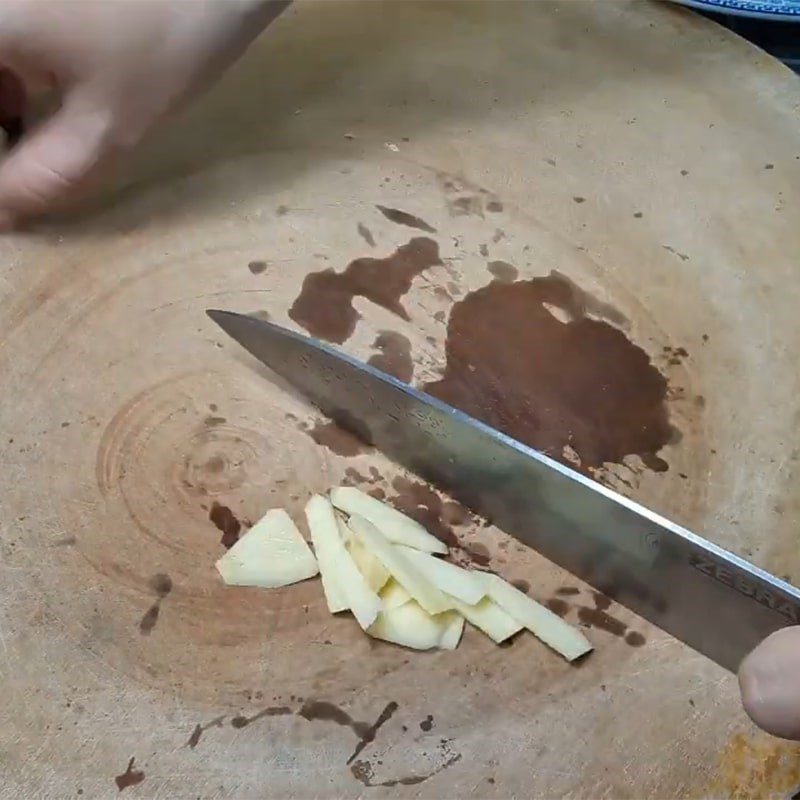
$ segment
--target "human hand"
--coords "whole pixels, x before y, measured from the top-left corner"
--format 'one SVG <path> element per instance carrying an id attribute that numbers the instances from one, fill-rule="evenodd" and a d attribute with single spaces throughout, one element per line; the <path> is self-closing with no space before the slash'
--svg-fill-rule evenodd
<path id="1" fill-rule="evenodd" d="M 739 682 L 744 709 L 756 725 L 777 737 L 800 741 L 800 625 L 781 629 L 770 635 L 744 659 L 739 669 Z"/>
<path id="2" fill-rule="evenodd" d="M 0 231 L 13 227 L 22 219 L 42 213 L 72 197 L 114 159 L 133 148 L 156 122 L 182 101 L 206 87 L 246 50 L 255 37 L 289 4 L 287 0 L 0 0 L 0 122 L 9 130 L 23 115 L 31 91 L 43 87 L 56 90 L 61 102 L 56 112 L 22 138 L 0 163 Z"/>

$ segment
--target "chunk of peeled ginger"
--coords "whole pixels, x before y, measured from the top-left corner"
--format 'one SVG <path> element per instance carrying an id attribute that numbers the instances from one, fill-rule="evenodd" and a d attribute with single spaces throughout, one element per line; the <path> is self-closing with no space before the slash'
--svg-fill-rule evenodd
<path id="1" fill-rule="evenodd" d="M 321 504 L 314 502 L 319 495 L 314 495 L 304 509 L 316 555 L 320 568 L 323 591 L 330 613 L 335 614 L 349 609 L 343 589 L 340 585 L 339 576 L 334 564 L 335 560 L 334 552 L 336 546 L 330 544 L 331 533 L 327 530 L 326 518 L 327 514 Z"/>
<path id="2" fill-rule="evenodd" d="M 417 602 L 412 599 L 398 606 L 380 612 L 375 621 L 366 631 L 370 636 L 414 649 L 425 650 L 436 648 L 455 650 L 463 630 L 463 618 L 455 612 L 450 611 L 435 615 L 428 614 Z"/>
<path id="3" fill-rule="evenodd" d="M 431 553 L 447 553 L 448 549 L 446 545 L 428 532 L 425 528 L 416 521 L 354 487 L 336 487 L 330 491 L 331 501 L 335 507 L 351 516 L 357 515 L 371 522 L 389 541 Z"/>
<path id="4" fill-rule="evenodd" d="M 496 643 L 501 643 L 522 629 L 524 625 L 517 621 L 489 597 L 484 597 L 480 602 L 474 605 L 465 604 L 455 598 L 451 598 L 453 606 L 467 621 L 484 632 Z"/>
<path id="5" fill-rule="evenodd" d="M 428 614 L 433 620 L 446 624 L 437 647 L 441 649 L 456 649 L 460 641 L 464 627 L 464 618 L 456 612 L 451 611 L 432 616 Z M 380 593 L 385 612 L 391 611 L 411 602 L 415 602 L 404 588 L 391 577 Z"/>
<path id="6" fill-rule="evenodd" d="M 443 592 L 469 605 L 476 605 L 486 594 L 486 590 L 478 573 L 468 571 L 456 565 L 435 557 L 430 554 L 399 545 L 395 545 L 395 549 L 399 551 L 424 578 Z"/>
<path id="7" fill-rule="evenodd" d="M 529 630 L 538 638 L 569 661 L 573 661 L 594 649 L 587 638 L 579 631 L 545 607 L 535 601 L 498 576 L 490 573 L 480 573 L 479 578 L 483 581 L 488 597 L 516 621 Z"/>
<path id="8" fill-rule="evenodd" d="M 315 576 L 319 571 L 317 562 L 310 548 L 285 510 L 281 509 L 271 509 L 216 562 L 216 567 L 225 583 L 229 585 L 252 586 L 275 588 L 292 584 Z"/>
<path id="9" fill-rule="evenodd" d="M 391 575 L 428 614 L 438 614 L 454 607 L 448 597 L 426 579 L 422 575 L 397 547 L 392 544 L 374 524 L 362 517 L 355 515 L 349 518 L 349 527 L 361 544 L 382 563 Z"/>
<path id="10" fill-rule="evenodd" d="M 342 538 L 353 560 L 369 586 L 375 592 L 380 592 L 390 578 L 390 574 L 383 565 L 355 536 L 344 521 L 337 516 L 337 521 Z"/>
<path id="11" fill-rule="evenodd" d="M 382 602 L 359 571 L 343 541 L 333 507 L 328 499 L 315 494 L 306 505 L 305 511 L 321 574 L 326 601 L 332 614 L 349 608 L 363 630 L 372 624 L 383 607 Z"/>

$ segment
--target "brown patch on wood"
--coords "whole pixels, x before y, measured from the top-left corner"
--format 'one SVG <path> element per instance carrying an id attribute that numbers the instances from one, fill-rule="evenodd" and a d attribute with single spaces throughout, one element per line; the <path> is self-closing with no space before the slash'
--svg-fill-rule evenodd
<path id="1" fill-rule="evenodd" d="M 241 527 L 241 523 L 229 508 L 215 501 L 212 504 L 209 514 L 210 521 L 222 532 L 221 543 L 226 549 L 230 549 L 238 540 Z"/>
<path id="2" fill-rule="evenodd" d="M 410 319 L 400 300 L 410 289 L 413 279 L 432 266 L 441 265 L 438 243 L 428 237 L 416 237 L 385 258 L 359 258 L 350 263 L 344 272 L 338 273 L 331 269 L 315 272 L 306 276 L 300 293 L 289 311 L 289 317 L 314 336 L 340 344 L 347 340 L 354 331 L 359 315 L 353 306 L 354 296 L 363 297 L 405 320 Z"/>
<path id="3" fill-rule="evenodd" d="M 411 343 L 407 337 L 395 331 L 385 330 L 380 332 L 373 343 L 373 347 L 380 351 L 369 358 L 368 363 L 372 366 L 406 383 L 410 383 L 413 376 L 413 364 L 411 356 Z"/>
<path id="4" fill-rule="evenodd" d="M 120 793 L 128 787 L 134 786 L 143 782 L 145 778 L 145 774 L 143 771 L 134 769 L 135 757 L 131 757 L 125 772 L 115 777 L 114 780 Z"/>
<path id="5" fill-rule="evenodd" d="M 576 452 L 580 464 L 569 463 L 587 473 L 608 463 L 622 463 L 626 456 L 637 455 L 652 470 L 665 471 L 669 466 L 657 453 L 674 438 L 667 408 L 667 379 L 652 363 L 648 355 L 611 322 L 622 324 L 624 316 L 554 271 L 548 277 L 510 283 L 495 282 L 469 294 L 451 308 L 445 349 L 447 361 L 442 379 L 425 384 L 424 390 L 512 437 L 566 463 L 565 452 Z"/>
<path id="6" fill-rule="evenodd" d="M 376 205 L 376 208 L 390 221 L 396 224 L 421 230 L 430 233 L 436 233 L 436 229 L 420 218 L 414 215 L 399 209 L 386 207 L 381 205 Z"/>

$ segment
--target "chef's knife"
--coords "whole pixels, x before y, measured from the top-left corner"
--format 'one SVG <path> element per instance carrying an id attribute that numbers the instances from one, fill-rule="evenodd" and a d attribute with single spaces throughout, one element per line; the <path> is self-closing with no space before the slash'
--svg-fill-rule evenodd
<path id="1" fill-rule="evenodd" d="M 724 667 L 735 671 L 745 655 L 769 633 L 800 620 L 800 591 L 733 554 L 473 418 L 321 342 L 249 316 L 213 310 L 207 314 L 249 352 L 300 391 L 327 416 L 540 553 Z"/>

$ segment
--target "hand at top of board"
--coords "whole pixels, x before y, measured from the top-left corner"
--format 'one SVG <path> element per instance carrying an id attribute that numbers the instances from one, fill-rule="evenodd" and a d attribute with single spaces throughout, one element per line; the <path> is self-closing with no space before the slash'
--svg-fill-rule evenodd
<path id="1" fill-rule="evenodd" d="M 289 4 L 289 0 L 167 0 L 146 3 L 139 0 L 97 0 L 82 2 L 71 0 L 0 0 L 0 120 L 10 141 L 22 132 L 21 139 L 0 164 L 0 229 L 8 229 L 23 219 L 46 211 L 72 197 L 119 155 L 137 145 L 149 129 L 175 106 L 212 82 L 245 51 L 258 34 Z M 26 134 L 20 130 L 29 95 L 39 89 L 56 90 L 61 105 L 47 120 Z"/>

